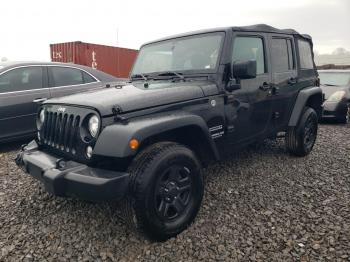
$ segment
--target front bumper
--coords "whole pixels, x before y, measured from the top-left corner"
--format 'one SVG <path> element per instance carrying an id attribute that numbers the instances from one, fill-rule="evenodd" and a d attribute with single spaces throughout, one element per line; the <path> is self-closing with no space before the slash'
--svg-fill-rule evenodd
<path id="1" fill-rule="evenodd" d="M 323 119 L 332 118 L 341 118 L 346 116 L 347 112 L 347 103 L 343 102 L 328 102 L 326 101 L 323 105 L 323 112 L 322 117 Z"/>
<path id="2" fill-rule="evenodd" d="M 16 159 L 16 163 L 28 174 L 42 182 L 47 191 L 55 195 L 64 197 L 66 196 L 75 197 L 87 200 L 97 201 L 110 200 L 117 200 L 122 198 L 127 194 L 129 185 L 129 174 L 124 172 L 111 171 L 92 167 L 72 161 L 66 161 L 46 153 L 39 150 L 36 142 L 34 141 L 25 146 L 23 146 Z"/>

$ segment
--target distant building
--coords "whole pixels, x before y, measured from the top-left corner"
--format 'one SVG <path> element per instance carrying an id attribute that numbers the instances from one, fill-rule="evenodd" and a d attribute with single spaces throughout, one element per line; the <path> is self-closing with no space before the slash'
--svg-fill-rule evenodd
<path id="1" fill-rule="evenodd" d="M 345 52 L 347 53 L 339 54 L 315 54 L 315 62 L 318 66 L 327 64 L 342 65 L 350 65 L 350 52 Z"/>

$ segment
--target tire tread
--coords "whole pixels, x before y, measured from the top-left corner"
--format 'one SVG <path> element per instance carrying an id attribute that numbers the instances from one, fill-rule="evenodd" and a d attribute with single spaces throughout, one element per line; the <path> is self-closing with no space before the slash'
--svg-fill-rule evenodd
<path id="1" fill-rule="evenodd" d="M 141 232 L 152 240 L 164 240 L 167 238 L 158 232 L 147 230 L 146 222 L 142 219 L 137 219 L 143 217 L 145 211 L 143 206 L 138 204 L 148 197 L 140 190 L 147 180 L 147 178 L 144 174 L 151 166 L 157 158 L 163 154 L 185 149 L 192 152 L 189 148 L 174 142 L 159 142 L 146 148 L 137 155 L 128 169 L 130 176 L 129 193 L 123 206 L 123 211 L 126 224 L 131 228 Z M 195 162 L 200 166 L 199 162 L 193 153 Z"/>
<path id="2" fill-rule="evenodd" d="M 301 157 L 306 155 L 310 152 L 305 152 L 303 143 L 302 142 L 303 136 L 302 138 L 301 132 L 302 126 L 302 120 L 305 114 L 309 112 L 313 114 L 317 115 L 313 108 L 307 107 L 305 107 L 302 112 L 301 114 L 297 125 L 293 127 L 289 127 L 286 134 L 285 141 L 286 148 L 289 153 L 293 155 Z"/>

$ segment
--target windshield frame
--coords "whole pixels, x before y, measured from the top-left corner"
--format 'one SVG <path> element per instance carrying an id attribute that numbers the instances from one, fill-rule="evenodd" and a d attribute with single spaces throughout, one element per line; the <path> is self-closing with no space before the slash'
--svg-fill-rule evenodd
<path id="1" fill-rule="evenodd" d="M 339 87 L 344 86 L 350 86 L 350 70 L 348 71 L 330 71 L 324 70 L 322 71 L 318 71 L 319 76 L 320 80 L 320 84 L 322 85 L 331 86 Z M 336 84 L 325 83 L 321 82 L 321 78 L 320 75 L 324 74 L 322 75 L 331 74 L 345 74 L 349 76 L 349 78 L 348 82 L 344 84 L 340 84 L 340 85 L 338 84 L 334 85 Z"/>
<path id="2" fill-rule="evenodd" d="M 136 59 L 130 72 L 129 77 L 130 79 L 133 74 L 140 74 L 138 73 L 134 73 L 135 66 L 142 49 L 143 48 L 147 46 L 151 46 L 156 44 L 165 43 L 180 39 L 188 39 L 200 36 L 213 35 L 220 35 L 222 36 L 217 59 L 216 67 L 211 69 L 201 69 L 179 70 L 169 70 L 159 71 L 147 73 L 142 72 L 143 75 L 151 76 L 155 76 L 159 74 L 165 73 L 171 71 L 178 73 L 179 73 L 185 76 L 188 75 L 201 75 L 216 74 L 218 71 L 221 61 L 222 58 L 224 45 L 226 37 L 226 32 L 221 30 L 217 31 L 216 31 L 201 33 L 191 34 L 178 37 L 169 38 L 162 40 L 147 43 L 141 46 Z"/>

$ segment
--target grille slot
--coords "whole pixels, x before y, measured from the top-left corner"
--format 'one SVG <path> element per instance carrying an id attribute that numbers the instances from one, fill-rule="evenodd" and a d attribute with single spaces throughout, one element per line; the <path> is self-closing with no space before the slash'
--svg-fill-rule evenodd
<path id="1" fill-rule="evenodd" d="M 42 134 L 43 138 L 42 141 L 47 145 L 57 149 L 75 154 L 76 150 L 76 144 L 78 132 L 80 121 L 80 117 L 72 114 L 52 112 L 46 112 L 45 119 L 43 126 Z"/>

